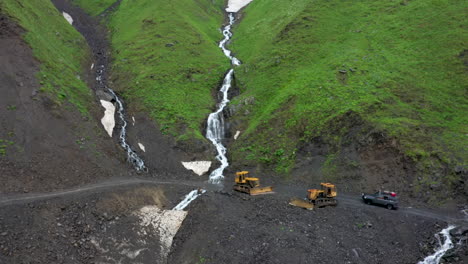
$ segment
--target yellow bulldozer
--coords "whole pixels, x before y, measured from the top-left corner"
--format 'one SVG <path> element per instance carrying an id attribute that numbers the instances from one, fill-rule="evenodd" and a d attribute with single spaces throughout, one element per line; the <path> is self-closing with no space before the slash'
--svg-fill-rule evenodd
<path id="1" fill-rule="evenodd" d="M 302 199 L 298 198 L 294 198 L 288 203 L 291 205 L 307 209 L 312 210 L 316 207 L 335 206 L 337 205 L 337 201 L 335 198 L 337 195 L 336 185 L 329 183 L 321 183 L 321 189 L 309 189 L 306 198 Z"/>
<path id="2" fill-rule="evenodd" d="M 247 171 L 239 171 L 241 172 L 236 172 L 235 183 L 233 187 L 234 190 L 241 192 L 247 193 L 251 195 L 257 195 L 262 194 L 273 193 L 273 189 L 271 186 L 265 187 L 260 187 L 260 182 L 258 178 L 250 177 L 248 177 L 249 172 Z"/>

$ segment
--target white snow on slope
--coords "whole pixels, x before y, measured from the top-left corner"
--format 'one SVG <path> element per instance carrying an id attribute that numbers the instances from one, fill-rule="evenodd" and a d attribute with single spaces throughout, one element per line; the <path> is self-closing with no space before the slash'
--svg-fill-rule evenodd
<path id="1" fill-rule="evenodd" d="M 159 234 L 161 249 L 161 261 L 164 261 L 166 259 L 171 247 L 173 239 L 180 227 L 183 221 L 187 215 L 187 211 L 175 210 L 162 210 L 155 206 L 145 206 L 135 213 L 139 217 L 141 222 L 140 223 L 142 227 L 146 227 L 151 226 Z"/>
<path id="2" fill-rule="evenodd" d="M 234 140 L 238 140 L 237 139 L 240 134 L 240 131 L 236 131 L 236 134 L 234 136 Z"/>
<path id="3" fill-rule="evenodd" d="M 229 0 L 228 3 L 228 7 L 226 8 L 226 12 L 237 12 L 242 8 L 249 4 L 249 3 L 253 1 L 254 0 Z"/>
<path id="4" fill-rule="evenodd" d="M 115 112 L 115 108 L 114 104 L 108 101 L 102 100 L 100 100 L 101 103 L 105 110 L 103 118 L 102 117 L 101 122 L 110 137 L 112 137 L 113 130 L 115 125 L 115 120 L 114 116 Z"/>
<path id="5" fill-rule="evenodd" d="M 142 143 L 138 143 L 139 148 L 144 152 L 146 152 L 145 147 Z"/>
<path id="6" fill-rule="evenodd" d="M 71 16 L 67 13 L 66 12 L 62 12 L 62 13 L 64 17 L 69 23 L 71 25 L 73 24 L 73 20 Z"/>
<path id="7" fill-rule="evenodd" d="M 192 162 L 182 162 L 182 164 L 186 169 L 191 170 L 195 173 L 200 176 L 207 172 L 211 166 L 211 161 L 196 161 Z"/>

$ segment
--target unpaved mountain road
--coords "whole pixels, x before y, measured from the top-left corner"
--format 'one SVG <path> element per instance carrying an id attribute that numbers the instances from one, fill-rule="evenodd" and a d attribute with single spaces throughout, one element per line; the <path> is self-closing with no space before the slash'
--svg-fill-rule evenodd
<path id="1" fill-rule="evenodd" d="M 0 207 L 10 205 L 25 203 L 35 202 L 48 199 L 66 197 L 76 195 L 88 195 L 112 190 L 119 187 L 124 187 L 139 186 L 143 185 L 147 186 L 170 185 L 186 186 L 196 188 L 202 188 L 212 192 L 221 193 L 231 192 L 230 185 L 223 187 L 220 185 L 211 184 L 205 181 L 179 181 L 157 180 L 137 178 L 131 178 L 125 179 L 117 179 L 109 180 L 97 183 L 58 191 L 45 193 L 36 193 L 13 195 L 8 195 L 0 196 Z M 445 212 L 428 209 L 407 207 L 400 207 L 394 214 L 407 215 L 413 215 L 447 222 L 448 223 L 468 222 L 468 219 L 460 212 Z M 368 205 L 364 204 L 358 195 L 344 194 L 339 194 L 337 198 L 340 206 L 367 208 L 369 210 L 388 210 L 382 207 Z M 281 185 L 281 187 L 275 189 L 275 194 L 270 194 L 274 197 L 273 199 L 286 201 L 295 196 L 301 197 L 301 194 L 305 193 L 305 189 L 302 187 L 287 185 Z"/>
<path id="2" fill-rule="evenodd" d="M 119 187 L 143 185 L 147 186 L 149 185 L 153 186 L 158 185 L 183 185 L 198 188 L 213 189 L 213 187 L 209 188 L 208 184 L 202 182 L 190 181 L 165 181 L 136 178 L 131 178 L 127 179 L 117 179 L 109 180 L 93 184 L 53 192 L 41 193 L 19 194 L 21 195 L 5 195 L 0 198 L 0 206 L 4 206 L 16 204 L 34 202 L 54 198 L 58 198 L 80 194 L 81 195 L 92 194 L 107 191 L 111 191 L 116 188 Z"/>

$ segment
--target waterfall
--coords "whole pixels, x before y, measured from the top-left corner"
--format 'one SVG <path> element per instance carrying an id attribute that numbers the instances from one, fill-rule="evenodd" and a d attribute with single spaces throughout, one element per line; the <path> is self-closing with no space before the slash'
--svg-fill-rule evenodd
<path id="1" fill-rule="evenodd" d="M 452 249 L 454 246 L 453 242 L 451 240 L 450 234 L 450 230 L 454 229 L 455 227 L 456 226 L 451 225 L 444 229 L 440 232 L 436 234 L 436 237 L 439 243 L 439 247 L 434 254 L 431 255 L 426 257 L 423 261 L 418 262 L 418 264 L 439 264 L 441 259 L 445 254 L 448 250 Z M 442 235 L 445 239 L 443 243 L 442 243 L 440 238 Z"/>
<path id="2" fill-rule="evenodd" d="M 228 92 L 231 87 L 234 69 L 230 69 L 224 78 L 220 91 L 222 94 L 222 99 L 218 106 L 217 110 L 209 115 L 207 122 L 207 127 L 206 138 L 210 140 L 216 148 L 218 155 L 217 153 L 216 159 L 222 164 L 209 175 L 209 182 L 216 184 L 219 184 L 224 179 L 223 172 L 225 168 L 229 166 L 229 164 L 226 155 L 226 148 L 221 144 L 225 134 L 224 131 L 224 120 L 222 112 L 229 101 L 228 96 Z M 228 13 L 229 23 L 222 30 L 224 38 L 220 41 L 219 45 L 226 57 L 230 59 L 232 65 L 237 66 L 241 64 L 241 63 L 238 59 L 231 55 L 231 51 L 226 48 L 225 46 L 232 36 L 231 28 L 235 21 L 234 17 L 234 13 Z"/>

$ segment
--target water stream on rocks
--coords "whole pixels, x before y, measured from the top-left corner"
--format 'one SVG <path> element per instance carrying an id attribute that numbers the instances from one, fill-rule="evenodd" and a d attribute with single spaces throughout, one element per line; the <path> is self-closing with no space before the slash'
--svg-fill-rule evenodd
<path id="1" fill-rule="evenodd" d="M 454 247 L 454 245 L 451 239 L 450 232 L 450 230 L 454 229 L 456 227 L 452 225 L 449 225 L 448 227 L 444 229 L 440 232 L 435 235 L 437 239 L 439 244 L 439 248 L 437 248 L 435 253 L 431 255 L 426 257 L 423 261 L 418 262 L 418 264 L 439 264 L 441 259 L 445 254 L 446 252 Z M 442 244 L 441 240 L 441 236 L 445 237 L 444 238 L 444 242 Z"/>
<path id="2" fill-rule="evenodd" d="M 79 8 L 69 4 L 67 1 L 62 1 L 54 0 L 53 2 L 57 9 L 63 14 L 65 19 L 79 32 L 81 33 L 92 50 L 97 67 L 95 73 L 97 86 L 96 87 L 97 91 L 102 91 L 111 95 L 118 107 L 118 123 L 120 124 L 119 141 L 120 146 L 127 152 L 127 159 L 134 167 L 138 171 L 148 171 L 143 161 L 127 142 L 127 123 L 125 119 L 125 110 L 123 101 L 119 98 L 113 90 L 107 86 L 106 69 L 106 65 L 108 65 L 107 48 L 108 43 L 102 31 L 97 29 L 98 22 L 94 21 Z M 94 67 L 94 62 L 91 68 L 92 70 Z M 73 19 L 72 15 L 77 17 Z"/>
<path id="3" fill-rule="evenodd" d="M 224 78 L 223 83 L 220 89 L 220 93 L 222 94 L 222 100 L 218 105 L 217 110 L 209 115 L 207 122 L 207 127 L 206 138 L 210 140 L 216 148 L 218 155 L 217 153 L 216 159 L 222 164 L 209 175 L 209 182 L 216 184 L 219 184 L 224 179 L 223 172 L 225 168 L 229 166 L 229 164 L 226 155 L 226 149 L 222 143 L 225 134 L 224 131 L 224 123 L 223 110 L 229 101 L 228 96 L 228 92 L 231 87 L 234 69 L 230 69 Z M 228 13 L 229 20 L 229 24 L 224 27 L 222 31 L 224 38 L 220 41 L 219 46 L 223 52 L 231 61 L 232 65 L 237 66 L 241 64 L 241 63 L 238 59 L 231 55 L 231 51 L 225 48 L 225 46 L 232 36 L 231 28 L 235 21 L 234 13 Z"/>
<path id="4" fill-rule="evenodd" d="M 105 84 L 102 77 L 104 73 L 105 67 L 104 65 L 100 65 L 96 71 L 96 76 L 97 74 L 96 80 L 98 83 L 99 87 L 102 87 L 108 92 L 112 95 L 117 104 L 118 108 L 117 113 L 118 111 L 118 115 L 121 125 L 119 135 L 119 143 L 124 150 L 126 151 L 127 155 L 127 161 L 131 163 L 137 171 L 147 171 L 147 167 L 145 166 L 144 162 L 130 146 L 126 140 L 126 136 L 127 130 L 126 132 L 127 123 L 125 119 L 124 110 L 125 112 L 124 106 L 122 100 L 118 97 L 114 91 Z"/>

